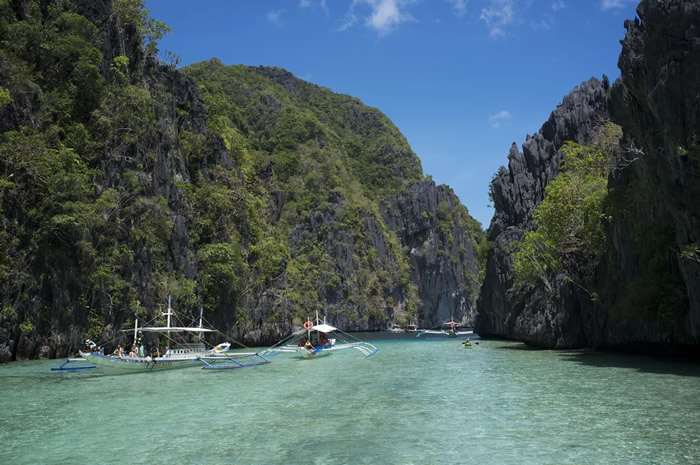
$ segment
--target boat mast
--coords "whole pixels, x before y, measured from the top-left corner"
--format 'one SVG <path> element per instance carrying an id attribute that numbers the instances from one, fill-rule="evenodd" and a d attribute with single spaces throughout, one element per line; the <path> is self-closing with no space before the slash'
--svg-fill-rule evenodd
<path id="1" fill-rule="evenodd" d="M 203 326 L 203 306 L 204 305 L 200 304 L 200 311 L 199 328 L 202 328 Z M 197 337 L 200 341 L 201 343 L 202 338 L 202 334 L 201 332 L 197 334 Z"/>
<path id="2" fill-rule="evenodd" d="M 140 301 L 138 299 L 136 302 L 136 314 L 134 332 L 134 338 L 133 342 L 135 345 L 137 341 L 138 323 L 138 317 Z"/>
<path id="3" fill-rule="evenodd" d="M 166 332 L 167 336 L 166 345 L 166 354 L 168 353 L 169 349 L 170 334 L 171 320 L 172 311 L 171 306 L 171 296 L 169 296 L 168 299 L 168 304 L 167 313 L 165 314 L 167 317 L 167 321 Z"/>

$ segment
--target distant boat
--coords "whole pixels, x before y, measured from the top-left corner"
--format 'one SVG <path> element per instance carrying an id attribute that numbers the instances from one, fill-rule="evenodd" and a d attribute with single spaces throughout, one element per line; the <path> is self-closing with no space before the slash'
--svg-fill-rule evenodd
<path id="1" fill-rule="evenodd" d="M 134 329 L 134 346 L 140 333 L 148 332 L 153 333 L 158 333 L 165 336 L 167 343 L 164 354 L 153 357 L 149 356 L 132 356 L 116 354 L 107 355 L 97 352 L 80 352 L 81 357 L 95 365 L 100 372 L 110 375 L 149 372 L 200 366 L 207 369 L 239 368 L 270 363 L 266 358 L 255 352 L 229 352 L 230 342 L 223 343 L 211 349 L 207 349 L 202 338 L 205 333 L 217 332 L 216 330 L 203 327 L 200 309 L 200 322 L 198 327 L 171 326 L 171 317 L 175 315 L 170 305 L 169 299 L 167 312 L 161 315 L 167 316 L 167 325 L 138 327 L 138 306 L 136 316 L 136 321 Z M 197 342 L 184 342 L 192 335 Z"/>
<path id="2" fill-rule="evenodd" d="M 400 325 L 393 323 L 389 322 L 388 324 L 387 322 L 387 328 L 383 331 L 394 333 L 400 333 L 404 332 L 404 330 Z"/>
<path id="3" fill-rule="evenodd" d="M 433 329 L 423 330 L 419 331 L 416 337 L 420 337 L 424 335 L 435 335 L 444 336 L 450 338 L 455 338 L 459 336 L 466 335 L 474 334 L 473 330 L 469 330 L 461 331 L 458 330 L 458 323 L 451 320 L 451 321 L 444 323 L 445 326 L 449 326 L 449 329 Z"/>
<path id="4" fill-rule="evenodd" d="M 374 355 L 379 349 L 373 345 L 360 340 L 330 325 L 323 323 L 315 324 L 309 319 L 304 324 L 302 329 L 294 332 L 280 342 L 263 352 L 263 355 L 283 353 L 295 353 L 304 358 L 315 358 L 327 355 L 340 350 L 355 349 L 362 353 L 367 357 Z"/>

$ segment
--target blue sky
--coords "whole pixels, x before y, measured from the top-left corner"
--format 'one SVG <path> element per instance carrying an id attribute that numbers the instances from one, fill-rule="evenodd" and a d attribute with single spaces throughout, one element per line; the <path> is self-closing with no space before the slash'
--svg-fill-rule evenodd
<path id="1" fill-rule="evenodd" d="M 536 133 L 564 96 L 584 80 L 606 74 L 612 81 L 618 77 L 617 61 L 624 32 L 624 19 L 635 17 L 636 0 L 211 0 L 196 2 L 180 0 L 146 0 L 152 16 L 172 26 L 173 32 L 160 41 L 160 48 L 180 55 L 182 65 L 217 57 L 225 64 L 267 65 L 285 68 L 300 78 L 360 99 L 366 104 L 378 108 L 396 124 L 422 162 L 425 175 L 430 174 L 437 183 L 449 185 L 485 229 L 489 224 L 494 211 L 488 207 L 488 184 L 499 166 L 507 164 L 506 156 L 513 141 L 520 146 L 526 135 Z"/>

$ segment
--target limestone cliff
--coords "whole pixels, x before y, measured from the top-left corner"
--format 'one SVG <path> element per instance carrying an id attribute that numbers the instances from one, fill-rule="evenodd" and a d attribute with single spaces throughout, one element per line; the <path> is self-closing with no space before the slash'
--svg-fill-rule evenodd
<path id="1" fill-rule="evenodd" d="M 601 292 L 607 304 L 590 337 L 593 346 L 644 349 L 645 344 L 657 351 L 684 355 L 700 351 L 700 175 L 700 2 L 679 0 L 644 1 L 637 8 L 638 19 L 625 21 L 626 32 L 618 64 L 622 75 L 612 88 L 611 118 L 625 130 L 626 169 L 613 172 L 609 184 L 618 209 L 608 228 L 611 251 L 600 279 Z"/>
<path id="2" fill-rule="evenodd" d="M 562 157 L 558 150 L 566 140 L 572 140 L 582 144 L 590 143 L 608 119 L 608 81 L 593 78 L 573 90 L 563 100 L 536 135 L 527 137 L 521 153 L 515 144 L 510 148 L 508 169 L 501 167 L 492 181 L 491 192 L 495 209 L 495 214 L 488 231 L 488 239 L 495 243 L 487 259 L 486 272 L 478 303 L 479 312 L 475 329 L 481 336 L 499 336 L 523 340 L 538 346 L 559 347 L 581 346 L 584 342 L 580 330 L 582 317 L 574 288 L 561 277 L 555 279 L 557 299 L 551 300 L 541 292 L 521 296 L 513 291 L 511 249 L 514 242 L 522 240 L 524 232 L 533 228 L 532 212 L 544 197 L 546 186 L 558 173 Z"/>
<path id="3" fill-rule="evenodd" d="M 409 186 L 408 191 L 383 201 L 381 205 L 382 215 L 390 229 L 396 232 L 401 242 L 409 252 L 412 271 L 412 281 L 417 284 L 421 303 L 426 310 L 416 323 L 423 327 L 434 327 L 452 319 L 472 326 L 475 320 L 475 305 L 478 292 L 479 257 L 475 248 L 483 247 L 485 241 L 470 223 L 469 213 L 449 187 L 436 185 L 429 179 Z"/>
<path id="4" fill-rule="evenodd" d="M 450 189 L 424 178 L 418 157 L 386 115 L 356 99 L 304 81 L 277 67 L 225 66 L 215 59 L 179 70 L 158 60 L 156 38 L 163 33 L 163 25 L 150 19 L 138 0 L 15 0 L 0 2 L 0 361 L 64 356 L 76 352 L 87 336 L 110 349 L 125 336 L 119 330 L 132 325 L 136 299 L 141 300 L 141 319 L 157 321 L 169 295 L 183 325 L 195 320 L 202 305 L 205 318 L 228 337 L 253 345 L 275 342 L 316 312 L 346 330 L 378 330 L 390 322 L 434 324 L 450 318 L 468 320 L 475 298 L 478 267 L 473 250 L 483 248 L 483 233 Z"/>
<path id="5" fill-rule="evenodd" d="M 607 93 L 607 86 L 591 81 L 565 99 L 536 137 L 525 142 L 522 156 L 514 146 L 509 155 L 509 169 L 501 168 L 491 185 L 496 211 L 488 235 L 496 244 L 489 258 L 479 304 L 478 333 L 513 338 L 549 348 L 590 347 L 687 355 L 697 353 L 700 330 L 700 253 L 698 233 L 700 209 L 700 147 L 697 142 L 700 125 L 700 1 L 665 0 L 643 0 L 637 8 L 638 19 L 626 21 L 626 32 L 619 61 L 621 76 Z M 523 232 L 533 227 L 532 211 L 542 200 L 545 185 L 555 176 L 561 159 L 555 151 L 567 138 L 585 144 L 595 137 L 596 128 L 608 118 L 622 127 L 624 136 L 619 156 L 610 168 L 606 209 L 607 252 L 589 289 L 581 289 L 563 274 L 552 276 L 553 294 L 538 288 L 526 296 L 513 291 L 510 251 L 513 243 L 523 239 Z M 571 277 L 583 263 L 581 257 L 571 256 L 566 268 Z M 546 150 L 532 150 L 533 145 Z"/>

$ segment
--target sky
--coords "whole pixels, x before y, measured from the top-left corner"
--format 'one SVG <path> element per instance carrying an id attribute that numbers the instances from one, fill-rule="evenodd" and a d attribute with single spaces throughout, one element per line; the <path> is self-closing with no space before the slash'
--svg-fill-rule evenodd
<path id="1" fill-rule="evenodd" d="M 436 183 L 449 185 L 474 217 L 487 229 L 494 212 L 487 199 L 490 180 L 501 165 L 507 165 L 507 154 L 513 141 L 520 147 L 528 134 L 536 133 L 565 95 L 582 82 L 606 74 L 612 83 L 619 75 L 617 62 L 625 32 L 624 19 L 634 19 L 637 0 L 208 0 L 195 2 L 182 0 L 145 0 L 151 16 L 171 26 L 173 31 L 161 40 L 158 48 L 180 55 L 180 66 L 218 57 L 223 63 L 282 67 L 302 79 L 357 98 L 388 115 L 420 158 L 425 176 L 430 174 Z"/>

